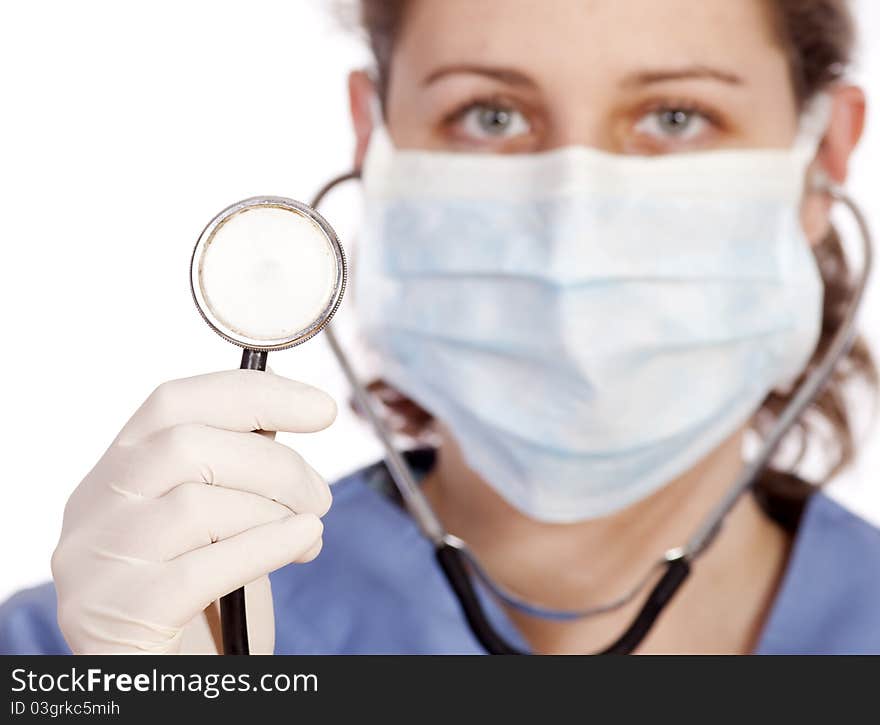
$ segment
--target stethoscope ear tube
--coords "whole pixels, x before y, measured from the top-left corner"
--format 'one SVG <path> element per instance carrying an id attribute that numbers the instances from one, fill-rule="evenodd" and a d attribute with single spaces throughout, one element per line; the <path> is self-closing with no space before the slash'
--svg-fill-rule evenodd
<path id="1" fill-rule="evenodd" d="M 718 534 L 726 517 L 743 494 L 751 488 L 774 454 L 788 432 L 813 403 L 831 379 L 837 366 L 851 348 L 857 336 L 857 320 L 873 268 L 873 239 L 867 220 L 858 205 L 841 187 L 820 176 L 814 182 L 813 192 L 826 194 L 831 199 L 844 205 L 853 216 L 862 239 L 861 271 L 853 283 L 853 290 L 845 313 L 823 356 L 780 414 L 775 425 L 767 435 L 760 451 L 746 467 L 716 507 L 692 536 L 685 547 L 686 557 L 692 561 L 705 551 Z"/>
<path id="2" fill-rule="evenodd" d="M 597 654 L 621 655 L 631 654 L 644 639 L 653 626 L 656 620 L 690 574 L 691 567 L 687 559 L 683 555 L 667 561 L 667 567 L 663 575 L 651 591 L 636 618 L 617 640 Z"/>
<path id="3" fill-rule="evenodd" d="M 461 551 L 448 543 L 443 542 L 435 550 L 435 556 L 449 584 L 457 596 L 464 615 L 474 635 L 490 655 L 521 655 L 526 653 L 512 647 L 499 637 L 488 621 L 473 584 Z"/>

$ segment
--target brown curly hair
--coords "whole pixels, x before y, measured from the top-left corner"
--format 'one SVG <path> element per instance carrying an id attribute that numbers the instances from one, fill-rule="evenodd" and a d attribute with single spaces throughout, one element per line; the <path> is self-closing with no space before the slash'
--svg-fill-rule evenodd
<path id="1" fill-rule="evenodd" d="M 753 491 L 765 512 L 791 530 L 796 527 L 805 503 L 817 484 L 822 485 L 854 459 L 856 445 L 852 407 L 845 394 L 851 383 L 866 383 L 871 395 L 875 397 L 878 384 L 877 372 L 865 340 L 858 338 L 824 390 L 788 437 L 787 443 L 795 443 L 800 453 L 787 463 L 767 469 Z M 851 61 L 855 44 L 854 20 L 848 0 L 762 0 L 766 5 L 778 41 L 786 52 L 795 96 L 801 108 L 817 93 L 841 78 Z M 836 330 L 840 326 L 855 285 L 838 235 L 834 229 L 813 249 L 824 284 L 824 305 L 820 338 L 813 357 L 792 390 L 810 373 L 826 351 Z M 407 0 L 358 0 L 359 22 L 365 32 L 375 60 L 375 76 L 380 99 L 384 101 L 387 90 L 394 44 L 404 18 Z M 375 380 L 367 387 L 383 405 L 386 413 L 396 430 L 418 439 L 430 431 L 432 416 L 381 380 Z M 791 398 L 787 394 L 773 392 L 766 398 L 754 419 L 754 428 L 759 435 L 767 433 Z M 822 445 L 828 462 L 825 473 L 815 481 L 808 482 L 794 473 L 810 447 Z"/>

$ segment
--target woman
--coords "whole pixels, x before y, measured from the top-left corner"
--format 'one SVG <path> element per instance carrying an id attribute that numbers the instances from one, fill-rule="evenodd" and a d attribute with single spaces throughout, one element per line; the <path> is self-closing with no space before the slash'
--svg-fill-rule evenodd
<path id="1" fill-rule="evenodd" d="M 429 433 L 437 444 L 409 455 L 425 493 L 447 529 L 468 542 L 490 578 L 522 599 L 563 613 L 615 601 L 665 552 L 688 538 L 742 469 L 746 433 L 764 434 L 837 330 L 852 287 L 819 178 L 843 183 L 864 123 L 864 93 L 842 79 L 854 39 L 844 0 L 561 1 L 363 0 L 359 6 L 378 64 L 375 79 L 361 71 L 350 75 L 351 108 L 368 207 L 355 288 L 366 334 L 386 366 L 386 382 L 372 386 L 409 433 Z M 0 645 L 8 652 L 214 652 L 217 648 L 216 598 L 247 585 L 251 651 L 286 653 L 482 653 L 424 539 L 393 495 L 381 464 L 355 473 L 330 488 L 296 453 L 251 430 L 309 432 L 331 424 L 334 402 L 315 389 L 268 374 L 236 371 L 165 383 L 138 410 L 68 503 L 53 566 L 55 583 L 15 595 L 0 611 Z M 880 589 L 869 573 L 880 570 L 880 533 L 795 475 L 796 455 L 781 458 L 736 505 L 715 541 L 639 647 L 641 653 L 880 652 Z M 537 654 L 598 651 L 627 627 L 641 604 L 638 598 L 595 617 L 545 617 L 487 598 L 494 627 L 512 642 Z M 861 377 L 874 385 L 874 371 L 863 345 L 857 344 L 781 453 L 820 451 L 831 477 L 855 454 L 843 387 Z"/>

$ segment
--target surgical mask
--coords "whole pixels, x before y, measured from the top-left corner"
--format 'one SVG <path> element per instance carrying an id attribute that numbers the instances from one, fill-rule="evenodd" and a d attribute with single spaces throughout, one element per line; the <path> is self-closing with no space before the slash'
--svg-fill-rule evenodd
<path id="1" fill-rule="evenodd" d="M 609 515 L 644 498 L 682 474 L 745 425 L 771 390 L 796 379 L 815 348 L 820 328 L 823 285 L 798 215 L 808 166 L 815 155 L 817 128 L 808 123 L 791 149 L 724 150 L 651 157 L 620 156 L 578 146 L 523 156 L 395 150 L 383 127 L 374 132 L 362 171 L 366 201 L 366 222 L 355 273 L 363 332 L 382 365 L 382 377 L 448 425 L 468 465 L 513 506 L 535 520 L 570 522 Z"/>

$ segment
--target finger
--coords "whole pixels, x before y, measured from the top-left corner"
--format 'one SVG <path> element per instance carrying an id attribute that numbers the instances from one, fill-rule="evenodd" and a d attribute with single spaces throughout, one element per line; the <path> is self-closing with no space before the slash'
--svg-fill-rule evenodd
<path id="1" fill-rule="evenodd" d="M 258 526 L 290 516 L 292 512 L 286 506 L 258 495 L 241 491 L 196 483 L 186 483 L 174 488 L 165 495 L 151 502 L 129 525 L 129 539 L 134 546 L 148 548 L 148 552 L 138 551 L 131 554 L 157 561 L 170 561 L 190 551 L 221 541 Z"/>
<path id="2" fill-rule="evenodd" d="M 326 513 L 332 500 L 329 487 L 320 475 L 297 453 L 287 446 L 254 433 L 241 433 L 195 424 L 186 424 L 164 429 L 134 450 L 126 449 L 122 454 L 130 456 L 120 486 L 129 494 L 151 498 L 161 497 L 180 484 L 194 482 L 249 492 L 283 504 L 296 513 L 314 513 L 320 516 Z"/>
<path id="3" fill-rule="evenodd" d="M 274 611 L 270 581 L 267 575 L 245 586 L 245 604 L 247 615 L 248 638 L 250 654 L 255 655 L 263 654 L 271 656 L 274 652 L 275 629 L 274 624 Z"/>
<path id="4" fill-rule="evenodd" d="M 320 553 L 323 547 L 323 539 L 321 537 L 313 547 L 306 552 L 298 559 L 298 563 L 307 563 L 313 561 Z"/>
<path id="5" fill-rule="evenodd" d="M 322 535 L 323 527 L 319 518 L 311 514 L 300 514 L 259 526 L 227 539 L 189 552 L 167 563 L 165 582 L 169 596 L 162 598 L 163 617 L 168 621 L 181 624 L 188 621 L 211 602 L 287 564 L 296 562 L 313 548 Z"/>
<path id="6" fill-rule="evenodd" d="M 197 423 L 235 431 L 267 430 L 293 432 L 312 432 L 324 429 L 332 423 L 336 415 L 336 405 L 331 397 L 317 388 L 264 371 L 234 370 L 214 373 L 162 383 L 149 397 L 122 430 L 117 440 L 121 445 L 129 444 L 167 427 L 188 423 Z"/>

